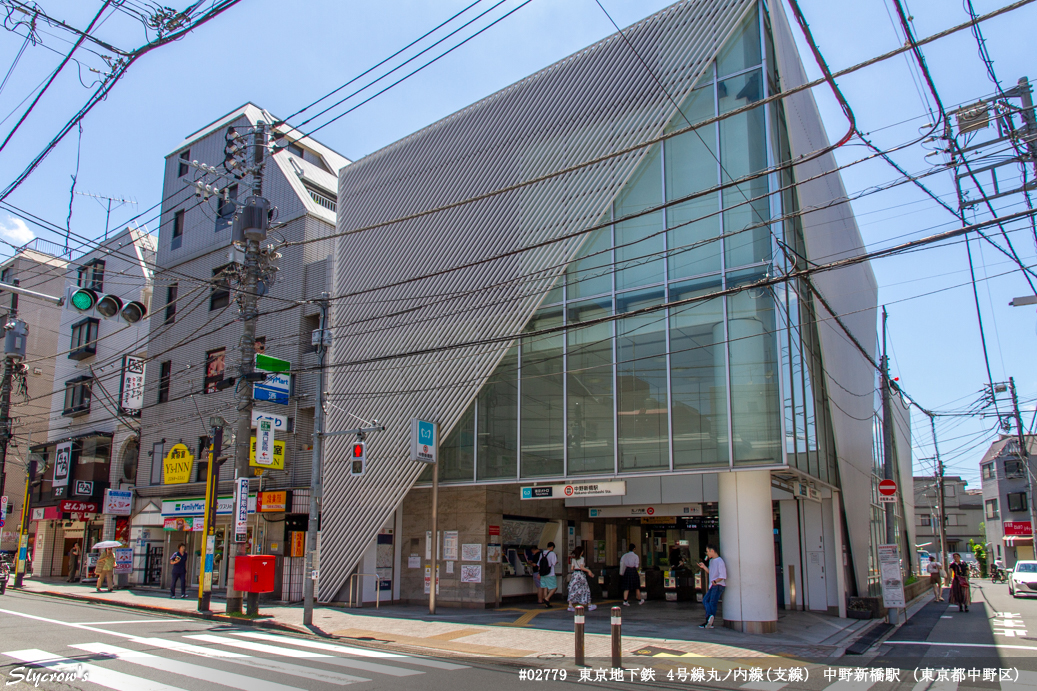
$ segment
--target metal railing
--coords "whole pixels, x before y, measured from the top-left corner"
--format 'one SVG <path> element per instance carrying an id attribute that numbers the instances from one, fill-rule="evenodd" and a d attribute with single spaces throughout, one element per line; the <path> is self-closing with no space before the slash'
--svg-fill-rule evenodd
<path id="1" fill-rule="evenodd" d="M 349 598 L 346 604 L 347 607 L 358 607 L 362 608 L 363 604 L 362 585 L 362 578 L 366 576 L 375 578 L 376 608 L 378 610 L 380 603 L 380 584 L 381 580 L 377 573 L 355 573 L 350 576 L 349 587 Z M 354 591 L 357 591 L 356 604 L 354 604 Z M 360 586 L 355 588 L 356 583 Z"/>
<path id="2" fill-rule="evenodd" d="M 337 202 L 336 200 L 307 186 L 307 190 L 314 201 L 319 205 L 335 213 L 337 209 Z"/>

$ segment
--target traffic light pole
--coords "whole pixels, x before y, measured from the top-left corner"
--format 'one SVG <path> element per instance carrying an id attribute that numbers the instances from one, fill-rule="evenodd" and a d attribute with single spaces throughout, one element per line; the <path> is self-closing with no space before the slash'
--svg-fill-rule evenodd
<path id="1" fill-rule="evenodd" d="M 212 418 L 211 422 L 212 432 L 212 440 L 206 476 L 206 493 L 204 515 L 204 527 L 203 562 L 200 569 L 198 612 L 211 613 L 211 601 L 212 579 L 215 557 L 215 529 L 218 499 L 219 469 L 223 462 L 221 457 L 225 421 L 221 418 Z"/>
<path id="2" fill-rule="evenodd" d="M 319 302 L 321 312 L 319 333 L 314 338 L 319 359 L 318 388 L 314 416 L 313 448 L 311 466 L 311 484 L 304 572 L 304 601 L 303 626 L 311 626 L 313 621 L 314 594 L 317 577 L 317 570 L 314 563 L 314 556 L 318 547 L 318 531 L 321 503 L 323 491 L 322 478 L 324 415 L 323 407 L 326 384 L 325 360 L 330 332 L 327 328 L 329 294 L 324 292 Z"/>
<path id="3" fill-rule="evenodd" d="M 237 409 L 238 415 L 235 444 L 235 480 L 250 476 L 250 460 L 253 399 L 253 382 L 249 376 L 254 372 L 257 308 L 257 286 L 259 278 L 259 240 L 245 237 L 244 269 L 240 275 L 239 298 L 243 329 L 239 343 L 240 377 L 237 388 Z M 267 137 L 265 123 L 259 122 L 255 133 L 252 196 L 262 198 L 263 168 Z M 230 614 L 241 613 L 243 597 L 234 587 L 235 558 L 228 562 L 226 612 Z M 238 542 L 235 534 L 235 556 L 246 556 L 248 551 L 246 542 Z"/>
<path id="4" fill-rule="evenodd" d="M 26 444 L 26 478 L 19 530 L 18 545 L 15 562 L 15 579 L 13 588 L 22 588 L 28 552 L 28 527 L 31 509 L 31 488 L 35 478 L 36 470 L 36 463 L 31 460 L 31 433 Z"/>

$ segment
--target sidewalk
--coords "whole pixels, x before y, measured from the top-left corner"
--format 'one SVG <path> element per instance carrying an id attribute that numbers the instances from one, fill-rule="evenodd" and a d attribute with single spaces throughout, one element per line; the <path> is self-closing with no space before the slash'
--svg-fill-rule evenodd
<path id="1" fill-rule="evenodd" d="M 441 608 L 433 618 L 425 606 L 401 605 L 368 606 L 358 609 L 323 606 L 315 608 L 312 628 L 303 627 L 301 605 L 261 605 L 259 626 L 357 641 L 400 650 L 441 656 L 484 657 L 500 659 L 573 657 L 574 653 L 573 617 L 563 604 L 548 609 L 531 604 L 506 607 L 498 610 Z M 851 642 L 876 622 L 844 619 L 808 612 L 779 611 L 778 634 L 744 634 L 719 626 L 711 631 L 697 628 L 702 618 L 702 607 L 659 601 L 623 608 L 623 655 L 755 659 L 765 665 L 765 658 L 796 659 L 817 661 L 839 657 Z M 27 579 L 22 591 L 197 617 L 197 598 L 189 591 L 187 599 L 170 599 L 166 592 L 151 590 L 121 590 L 97 593 L 92 584 L 69 584 L 61 580 Z M 586 655 L 589 659 L 610 657 L 610 608 L 619 602 L 604 602 L 586 617 Z M 213 620 L 241 624 L 247 621 L 222 615 L 223 601 L 213 598 Z"/>

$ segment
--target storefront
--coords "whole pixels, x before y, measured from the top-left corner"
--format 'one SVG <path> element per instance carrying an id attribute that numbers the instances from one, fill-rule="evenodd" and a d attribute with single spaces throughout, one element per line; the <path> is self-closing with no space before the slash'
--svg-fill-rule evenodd
<path id="1" fill-rule="evenodd" d="M 187 583 L 194 588 L 199 581 L 202 559 L 205 497 L 190 497 L 162 500 L 161 510 L 163 539 L 160 555 L 166 557 L 176 552 L 181 544 L 186 545 L 187 561 Z M 213 590 L 226 589 L 228 547 L 233 547 L 233 522 L 234 495 L 218 497 L 216 522 L 213 579 Z M 256 494 L 250 494 L 248 501 L 248 513 L 250 517 L 246 535 L 246 543 L 249 553 L 255 553 L 253 547 L 257 533 Z M 168 568 L 163 564 L 164 576 L 162 584 L 167 585 L 171 580 Z M 150 564 L 152 571 L 156 565 Z"/>

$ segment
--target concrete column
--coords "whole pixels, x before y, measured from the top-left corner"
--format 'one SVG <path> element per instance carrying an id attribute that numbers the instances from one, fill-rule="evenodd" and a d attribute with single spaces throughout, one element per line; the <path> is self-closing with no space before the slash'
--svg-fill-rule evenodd
<path id="1" fill-rule="evenodd" d="M 835 554 L 836 565 L 834 574 L 835 578 L 838 612 L 838 617 L 846 618 L 846 593 L 844 554 L 843 529 L 841 511 L 841 497 L 839 491 L 833 490 L 831 504 L 834 531 L 832 544 Z"/>
<path id="2" fill-rule="evenodd" d="M 719 491 L 719 507 L 720 553 L 728 567 L 727 587 L 723 597 L 722 613 L 725 626 L 740 631 L 751 633 L 776 633 L 777 612 L 773 525 L 770 472 L 765 470 L 720 473 L 718 477 Z"/>

